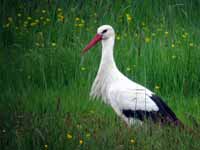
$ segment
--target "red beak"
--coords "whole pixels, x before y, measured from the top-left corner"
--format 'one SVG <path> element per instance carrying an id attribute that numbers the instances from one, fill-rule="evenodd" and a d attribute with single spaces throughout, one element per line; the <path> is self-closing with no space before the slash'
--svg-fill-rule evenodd
<path id="1" fill-rule="evenodd" d="M 82 52 L 85 53 L 86 52 L 91 48 L 98 42 L 102 40 L 102 35 L 98 34 L 96 34 L 96 35 L 90 42 L 83 50 Z"/>

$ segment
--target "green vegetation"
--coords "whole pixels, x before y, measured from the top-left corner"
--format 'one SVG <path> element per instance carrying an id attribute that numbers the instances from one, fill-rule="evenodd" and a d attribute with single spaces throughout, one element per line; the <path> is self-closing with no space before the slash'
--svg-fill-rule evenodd
<path id="1" fill-rule="evenodd" d="M 88 96 L 91 85 L 95 77 L 101 57 L 100 44 L 83 56 L 80 53 L 84 47 L 95 34 L 98 27 L 103 24 L 109 24 L 113 26 L 116 32 L 115 56 L 117 65 L 123 73 L 133 80 L 147 87 L 163 97 L 169 105 L 176 113 L 181 120 L 195 132 L 199 134 L 200 110 L 199 94 L 200 90 L 200 19 L 200 2 L 196 0 L 174 0 L 164 1 L 160 0 L 146 1 L 137 0 L 115 1 L 66 1 L 62 0 L 56 1 L 45 0 L 39 1 L 11 1 L 1 0 L 0 5 L 0 123 L 0 149 L 61 149 L 147 149 L 179 149 L 184 150 L 200 148 L 199 139 L 196 134 L 170 127 L 161 127 L 147 123 L 141 127 L 128 128 L 115 114 L 110 107 L 99 101 L 90 101 Z"/>

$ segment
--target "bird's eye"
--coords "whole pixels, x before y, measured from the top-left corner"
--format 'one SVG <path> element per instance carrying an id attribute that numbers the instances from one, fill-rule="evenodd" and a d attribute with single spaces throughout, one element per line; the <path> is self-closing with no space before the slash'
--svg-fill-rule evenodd
<path id="1" fill-rule="evenodd" d="M 102 31 L 102 34 L 107 32 L 107 29 L 106 29 Z"/>

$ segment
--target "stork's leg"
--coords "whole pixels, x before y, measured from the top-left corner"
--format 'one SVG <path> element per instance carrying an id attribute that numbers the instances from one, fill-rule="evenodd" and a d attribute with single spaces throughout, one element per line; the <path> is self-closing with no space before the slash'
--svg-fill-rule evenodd
<path id="1" fill-rule="evenodd" d="M 125 116 L 124 116 L 120 110 L 121 109 L 119 109 L 115 106 L 111 105 L 113 109 L 120 118 L 124 121 L 125 121 L 126 127 L 130 128 L 131 126 L 129 122 L 129 119 Z"/>

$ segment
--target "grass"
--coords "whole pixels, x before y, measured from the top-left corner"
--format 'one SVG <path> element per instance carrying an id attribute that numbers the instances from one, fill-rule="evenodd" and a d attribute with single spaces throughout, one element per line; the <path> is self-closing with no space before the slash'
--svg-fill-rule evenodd
<path id="1" fill-rule="evenodd" d="M 46 149 L 164 149 L 199 149 L 199 139 L 195 134 L 169 127 L 161 127 L 147 123 L 141 127 L 127 128 L 124 123 L 115 114 L 111 108 L 100 101 L 90 101 L 88 96 L 91 85 L 95 77 L 100 59 L 100 46 L 97 46 L 81 57 L 80 53 L 82 49 L 96 33 L 96 28 L 103 24 L 110 24 L 115 28 L 116 34 L 115 56 L 117 64 L 120 70 L 133 80 L 147 87 L 164 98 L 169 105 L 184 123 L 198 133 L 200 129 L 199 125 L 200 117 L 199 105 L 200 79 L 198 66 L 200 65 L 200 42 L 199 38 L 200 32 L 198 27 L 200 23 L 198 18 L 200 5 L 199 1 L 171 0 L 167 2 L 159 1 L 129 1 L 112 3 L 111 1 L 86 2 L 66 1 L 62 0 L 58 2 L 50 1 L 8 1 L 2 0 L 0 4 L 0 77 L 0 149 Z"/>
<path id="2" fill-rule="evenodd" d="M 87 93 L 83 94 L 82 93 L 78 94 L 83 88 L 79 89 L 77 88 L 71 89 L 65 88 L 61 90 L 48 90 L 48 96 L 41 91 L 34 91 L 34 94 L 25 96 L 21 99 L 15 100 L 16 105 L 10 107 L 6 107 L 2 114 L 5 118 L 7 122 L 3 122 L 3 128 L 6 132 L 1 134 L 2 149 L 18 148 L 19 149 L 31 149 L 32 146 L 36 149 L 42 149 L 46 145 L 48 145 L 49 149 L 62 149 L 66 148 L 73 149 L 98 149 L 110 149 L 160 149 L 163 147 L 170 147 L 170 149 L 182 149 L 199 148 L 199 137 L 185 131 L 179 131 L 179 129 L 167 127 L 161 128 L 155 125 L 147 125 L 140 127 L 127 128 L 123 122 L 115 115 L 111 108 L 99 102 L 92 102 L 88 101 Z M 190 102 L 186 104 L 180 102 L 185 100 L 179 100 L 179 110 L 176 109 L 177 105 L 171 101 L 170 106 L 176 111 L 178 116 L 182 114 L 188 114 L 185 112 L 189 112 L 198 117 L 200 111 L 195 111 L 194 102 L 198 100 L 190 98 Z M 189 117 L 185 117 L 184 123 L 190 125 L 198 134 L 199 128 L 193 124 L 193 120 Z M 68 134 L 72 135 L 72 139 L 67 137 Z M 79 144 L 80 140 L 83 140 L 84 144 Z M 198 110 L 199 103 L 196 105 L 196 110 Z M 12 114 L 12 116 L 6 116 L 6 114 Z M 58 100 L 60 97 L 60 103 Z"/>

